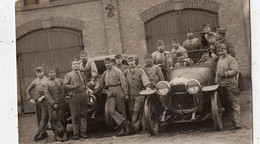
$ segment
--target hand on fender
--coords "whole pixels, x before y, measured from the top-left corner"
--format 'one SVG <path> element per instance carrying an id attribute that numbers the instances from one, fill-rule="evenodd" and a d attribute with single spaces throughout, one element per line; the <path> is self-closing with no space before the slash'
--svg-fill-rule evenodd
<path id="1" fill-rule="evenodd" d="M 58 104 L 54 104 L 53 107 L 55 110 L 59 109 L 59 105 Z"/>

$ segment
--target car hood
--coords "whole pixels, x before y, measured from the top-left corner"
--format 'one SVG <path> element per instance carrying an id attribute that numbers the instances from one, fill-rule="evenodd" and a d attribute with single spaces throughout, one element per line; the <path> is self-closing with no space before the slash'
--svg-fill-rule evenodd
<path id="1" fill-rule="evenodd" d="M 189 80 L 194 79 L 199 81 L 201 85 L 201 86 L 210 85 L 214 84 L 215 75 L 215 71 L 210 67 L 205 66 L 203 67 L 196 66 L 192 67 L 187 67 L 176 69 L 171 69 L 169 72 L 169 77 L 168 81 L 170 82 L 170 85 L 185 85 Z"/>

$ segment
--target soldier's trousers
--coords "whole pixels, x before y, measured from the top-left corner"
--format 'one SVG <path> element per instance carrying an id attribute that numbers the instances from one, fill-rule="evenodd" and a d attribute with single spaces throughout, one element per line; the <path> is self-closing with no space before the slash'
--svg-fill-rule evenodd
<path id="1" fill-rule="evenodd" d="M 48 122 L 48 108 L 46 102 L 46 101 L 44 98 L 41 102 L 37 102 L 36 100 L 35 110 L 37 118 L 38 129 L 36 134 L 38 135 L 42 135 L 42 134 L 46 133 L 47 126 Z"/>
<path id="2" fill-rule="evenodd" d="M 60 108 L 56 110 L 50 105 L 48 105 L 49 117 L 50 123 L 52 128 L 55 135 L 59 136 L 63 136 L 66 132 L 66 112 L 63 106 L 64 105 L 59 104 Z"/>
<path id="3" fill-rule="evenodd" d="M 240 108 L 239 99 L 238 90 L 237 86 L 233 85 L 228 85 L 230 86 L 220 87 L 219 86 L 218 94 L 219 92 L 221 104 L 223 104 L 224 108 L 228 109 L 229 115 L 231 119 L 235 124 L 236 125 L 240 125 Z"/>
<path id="4" fill-rule="evenodd" d="M 71 113 L 72 120 L 73 132 L 74 135 L 79 135 L 80 133 L 82 134 L 86 134 L 87 128 L 87 102 L 86 93 L 84 92 L 80 93 L 77 93 L 73 96 L 70 97 L 69 102 L 70 109 Z"/>
<path id="5" fill-rule="evenodd" d="M 131 119 L 132 125 L 135 130 L 139 130 L 140 126 L 140 124 L 142 124 L 142 128 L 145 129 L 144 112 L 144 106 L 145 100 L 145 96 L 130 96 L 130 99 L 128 105 L 131 112 L 131 109 L 133 113 Z"/>
<path id="6" fill-rule="evenodd" d="M 110 87 L 107 91 L 107 101 L 109 109 L 109 113 L 110 115 L 114 120 L 117 124 L 118 125 L 119 125 L 124 121 L 126 120 L 125 103 L 125 99 L 123 90 L 121 86 L 119 85 L 120 86 Z"/>

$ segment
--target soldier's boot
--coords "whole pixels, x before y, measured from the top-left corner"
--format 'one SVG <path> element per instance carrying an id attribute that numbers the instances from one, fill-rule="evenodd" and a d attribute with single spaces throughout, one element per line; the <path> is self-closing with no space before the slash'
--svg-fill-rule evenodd
<path id="1" fill-rule="evenodd" d="M 125 135 L 128 135 L 132 133 L 132 127 L 130 122 L 126 120 L 125 120 L 123 124 L 124 124 L 125 131 Z"/>
<path id="2" fill-rule="evenodd" d="M 64 141 L 68 141 L 67 132 L 64 132 L 63 139 Z"/>
<path id="3" fill-rule="evenodd" d="M 73 135 L 72 138 L 74 140 L 78 140 L 79 139 L 79 135 L 77 134 L 75 135 Z"/>
<path id="4" fill-rule="evenodd" d="M 125 134 L 125 127 L 123 122 L 119 127 L 119 133 L 118 131 L 117 136 L 124 136 Z"/>
<path id="5" fill-rule="evenodd" d="M 84 139 L 87 139 L 88 137 L 86 134 L 82 133 L 80 133 L 80 137 Z"/>
<path id="6" fill-rule="evenodd" d="M 48 137 L 48 135 L 45 131 L 44 133 L 39 133 L 41 134 L 37 137 L 37 141 L 38 140 L 44 139 Z"/>
<path id="7" fill-rule="evenodd" d="M 59 141 L 63 142 L 64 141 L 63 138 L 57 135 L 55 135 L 55 141 Z"/>
<path id="8" fill-rule="evenodd" d="M 40 133 L 38 131 L 34 136 L 33 140 L 36 141 L 37 141 L 38 137 Z"/>

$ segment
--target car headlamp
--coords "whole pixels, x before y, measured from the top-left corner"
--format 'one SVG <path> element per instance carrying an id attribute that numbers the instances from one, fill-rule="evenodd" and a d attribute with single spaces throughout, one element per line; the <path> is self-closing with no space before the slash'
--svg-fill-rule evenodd
<path id="1" fill-rule="evenodd" d="M 164 95 L 168 94 L 170 90 L 170 86 L 168 82 L 164 81 L 159 81 L 161 82 L 157 83 L 156 88 L 158 94 L 160 95 Z"/>
<path id="2" fill-rule="evenodd" d="M 194 79 L 191 79 L 190 81 L 186 83 L 185 87 L 187 91 L 191 94 L 195 94 L 199 92 L 201 88 L 200 82 Z"/>

